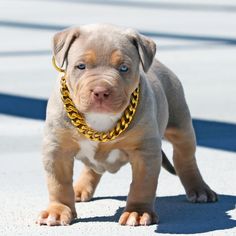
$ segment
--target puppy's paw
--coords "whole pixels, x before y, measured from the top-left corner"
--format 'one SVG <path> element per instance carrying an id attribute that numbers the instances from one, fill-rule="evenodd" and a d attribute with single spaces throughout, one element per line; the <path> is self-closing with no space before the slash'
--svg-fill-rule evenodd
<path id="1" fill-rule="evenodd" d="M 132 212 L 124 211 L 120 217 L 119 222 L 120 225 L 137 226 L 145 226 L 158 223 L 158 218 L 156 214 L 157 213 L 151 212 L 145 212 L 139 213 L 134 211 Z"/>
<path id="2" fill-rule="evenodd" d="M 216 202 L 218 199 L 217 194 L 206 185 L 198 187 L 197 187 L 187 191 L 187 197 L 188 201 L 192 202 L 193 203 L 201 203 L 212 202 Z"/>
<path id="3" fill-rule="evenodd" d="M 74 218 L 76 217 L 76 213 L 75 212 L 73 213 L 69 207 L 63 204 L 59 203 L 51 203 L 48 208 L 40 213 L 37 221 L 35 222 L 40 225 L 57 226 L 61 225 L 64 226 L 69 225 Z"/>
<path id="4" fill-rule="evenodd" d="M 94 192 L 94 191 L 93 187 L 88 184 L 87 186 L 77 184 L 77 185 L 74 186 L 75 197 L 75 201 L 78 202 L 86 202 L 91 200 L 93 196 Z"/>

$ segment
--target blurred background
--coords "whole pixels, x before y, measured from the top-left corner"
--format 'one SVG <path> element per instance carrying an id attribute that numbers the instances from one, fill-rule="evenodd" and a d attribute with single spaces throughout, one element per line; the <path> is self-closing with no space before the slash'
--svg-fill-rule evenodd
<path id="1" fill-rule="evenodd" d="M 47 203 L 46 185 L 43 176 L 43 170 L 40 158 L 46 103 L 56 81 L 57 73 L 51 63 L 52 56 L 51 49 L 52 36 L 58 31 L 71 26 L 94 23 L 109 23 L 137 29 L 141 33 L 152 38 L 157 44 L 156 58 L 169 67 L 181 80 L 192 116 L 199 147 L 197 155 L 199 164 L 204 175 L 216 191 L 226 194 L 236 195 L 235 184 L 227 180 L 235 178 L 236 126 L 236 1 L 232 0 L 128 0 L 9 0 L 0 0 L 0 163 L 0 201 L 5 208 L 1 208 L 0 219 L 0 233 L 7 229 L 14 233 L 16 229 L 24 235 L 28 235 L 30 228 L 21 227 L 22 223 L 33 227 L 34 223 L 27 221 L 34 217 L 41 208 L 43 203 Z M 126 167 L 110 181 L 110 176 L 106 175 L 103 180 L 105 184 L 100 187 L 97 192 L 98 196 L 111 195 L 126 195 L 129 183 L 125 179 L 130 178 Z M 184 192 L 178 180 L 163 172 L 164 177 L 159 188 L 159 195 L 175 195 Z M 197 224 L 198 229 L 194 230 L 190 228 L 189 232 L 198 233 L 213 225 L 217 225 L 223 229 L 232 227 L 236 225 L 222 220 L 212 211 L 213 217 L 205 217 Z M 217 205 L 213 205 L 220 211 L 225 211 L 234 207 L 236 202 L 235 197 Z M 170 224 L 168 232 L 183 232 L 179 226 L 179 218 L 184 221 L 186 217 L 176 214 L 176 227 Z M 164 149 L 171 158 L 171 147 L 164 143 Z M 7 219 L 15 220 L 16 224 L 8 227 Z M 174 217 L 175 211 L 170 210 L 168 217 Z M 23 201 L 19 204 L 20 199 L 26 199 L 27 205 Z M 12 206 L 18 209 L 16 213 Z M 177 184 L 172 188 L 165 188 Z M 186 223 L 185 227 L 192 226 Z M 223 174 L 219 175 L 220 170 Z"/>

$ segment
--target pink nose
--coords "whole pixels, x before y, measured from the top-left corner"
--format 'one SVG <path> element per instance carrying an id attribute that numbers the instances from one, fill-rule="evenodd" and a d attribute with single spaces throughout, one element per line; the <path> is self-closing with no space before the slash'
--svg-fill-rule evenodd
<path id="1" fill-rule="evenodd" d="M 108 99 L 111 93 L 109 89 L 101 87 L 96 87 L 92 90 L 92 94 L 94 98 L 94 99 L 99 100 L 104 100 Z"/>

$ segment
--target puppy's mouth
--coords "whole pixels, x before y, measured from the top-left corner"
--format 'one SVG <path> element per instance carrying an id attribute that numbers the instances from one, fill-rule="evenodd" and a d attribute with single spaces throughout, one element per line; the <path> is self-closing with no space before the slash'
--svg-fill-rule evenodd
<path id="1" fill-rule="evenodd" d="M 126 107 L 128 103 L 127 104 L 122 101 L 118 103 L 117 103 L 113 100 L 112 99 L 108 101 L 98 100 L 94 100 L 93 97 L 90 101 L 89 106 L 86 112 L 106 113 L 110 113 L 114 114 L 115 113 L 119 113 L 123 111 Z"/>
<path id="2" fill-rule="evenodd" d="M 106 103 L 107 102 L 100 101 L 96 101 L 90 104 L 90 109 L 88 109 L 92 112 L 103 113 L 113 113 L 114 111 L 111 107 L 111 105 Z"/>

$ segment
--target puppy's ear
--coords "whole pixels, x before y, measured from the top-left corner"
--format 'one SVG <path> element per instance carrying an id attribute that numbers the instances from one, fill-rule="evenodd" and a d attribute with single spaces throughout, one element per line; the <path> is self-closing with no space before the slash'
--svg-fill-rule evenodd
<path id="1" fill-rule="evenodd" d="M 74 29 L 69 29 L 56 33 L 53 38 L 53 53 L 55 58 L 58 65 L 58 66 L 63 67 L 64 64 L 70 47 L 76 38 L 79 37 L 79 28 L 72 28 Z"/>
<path id="2" fill-rule="evenodd" d="M 138 51 L 141 63 L 144 71 L 147 72 L 151 65 L 156 52 L 156 46 L 155 42 L 151 39 L 142 35 L 135 31 L 131 29 L 127 29 L 126 32 L 127 33 L 129 38 L 133 44 L 134 44 Z"/>

